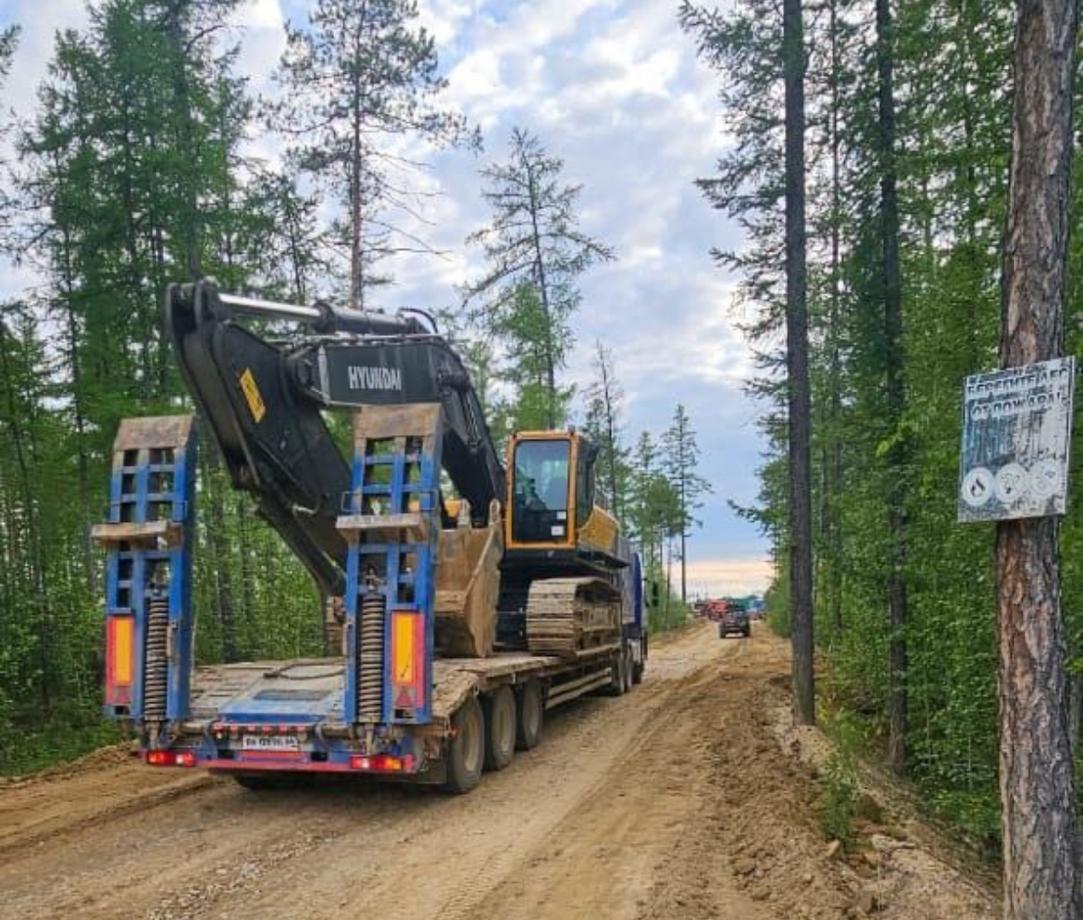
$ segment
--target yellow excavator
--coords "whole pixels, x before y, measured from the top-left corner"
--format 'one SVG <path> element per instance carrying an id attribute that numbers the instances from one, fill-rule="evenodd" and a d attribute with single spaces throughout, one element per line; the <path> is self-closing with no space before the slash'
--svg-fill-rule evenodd
<path id="1" fill-rule="evenodd" d="M 443 651 L 485 655 L 495 647 L 569 654 L 620 638 L 623 607 L 631 604 L 632 555 L 612 515 L 597 504 L 595 490 L 596 446 L 575 430 L 515 433 L 508 446 L 506 475 L 466 369 L 457 354 L 424 314 L 387 314 L 278 303 L 220 293 L 211 283 L 172 287 L 166 301 L 166 320 L 184 378 L 216 439 L 235 486 L 254 494 L 260 511 L 308 567 L 327 597 L 348 597 L 350 543 L 394 536 L 385 514 L 414 514 L 421 491 L 380 494 L 391 467 L 372 458 L 409 453 L 415 473 L 439 474 L 440 529 L 435 558 L 437 642 L 447 638 Z M 344 459 L 324 420 L 324 411 L 349 410 L 354 418 L 354 459 Z M 244 318 L 299 323 L 308 330 L 283 341 L 268 341 Z M 366 553 L 373 585 L 388 577 L 374 553 Z M 448 514 L 453 494 L 462 506 L 454 515 Z"/>

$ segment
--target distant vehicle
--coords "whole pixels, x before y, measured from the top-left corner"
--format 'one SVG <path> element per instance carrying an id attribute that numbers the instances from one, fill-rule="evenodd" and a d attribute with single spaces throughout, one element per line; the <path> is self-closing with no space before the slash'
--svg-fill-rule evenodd
<path id="1" fill-rule="evenodd" d="M 751 626 L 748 612 L 741 603 L 730 603 L 719 621 L 719 638 L 724 638 L 732 634 L 739 634 L 745 637 L 749 637 L 751 633 Z"/>
<path id="2" fill-rule="evenodd" d="M 708 600 L 705 610 L 705 615 L 707 619 L 713 622 L 719 622 L 725 614 L 729 606 L 727 601 L 723 599 Z"/>

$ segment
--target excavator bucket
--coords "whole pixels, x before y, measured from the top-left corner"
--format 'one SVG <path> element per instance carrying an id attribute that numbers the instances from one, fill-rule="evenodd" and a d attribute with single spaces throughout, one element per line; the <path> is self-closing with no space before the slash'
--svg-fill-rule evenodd
<path id="1" fill-rule="evenodd" d="M 460 508 L 457 528 L 441 530 L 438 542 L 438 565 L 436 587 L 436 642 L 438 650 L 446 657 L 487 657 L 492 654 L 495 640 L 500 580 L 499 568 L 503 550 L 502 530 L 499 503 L 495 500 L 490 504 L 488 524 L 484 527 L 472 527 L 469 508 Z"/>

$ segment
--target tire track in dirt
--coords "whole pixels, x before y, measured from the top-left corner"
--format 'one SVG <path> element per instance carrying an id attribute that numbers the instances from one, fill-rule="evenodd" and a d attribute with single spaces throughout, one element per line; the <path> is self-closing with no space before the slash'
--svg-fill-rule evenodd
<path id="1" fill-rule="evenodd" d="M 0 917 L 176 918 L 215 917 L 355 916 L 362 912 L 411 917 L 440 916 L 476 903 L 510 868 L 587 795 L 680 680 L 722 651 L 699 626 L 654 646 L 648 678 L 633 694 L 616 700 L 583 700 L 552 716 L 542 747 L 522 755 L 504 772 L 487 775 L 480 789 L 463 798 L 445 798 L 430 790 L 368 784 L 251 794 L 219 778 L 196 776 L 203 785 L 143 810 L 140 796 L 124 795 L 133 769 L 152 776 L 171 775 L 130 764 L 41 783 L 35 797 L 7 804 L 27 833 L 9 836 L 11 857 L 0 866 Z M 52 793 L 79 803 L 79 792 L 63 791 L 67 782 L 100 790 L 95 811 L 66 824 L 45 805 Z M 42 813 L 51 813 L 48 837 L 34 836 L 30 830 Z M 13 793 L 0 791 L 0 804 Z"/>
<path id="2" fill-rule="evenodd" d="M 125 793 L 134 769 L 149 777 L 172 776 L 124 762 L 0 792 L 0 814 L 14 815 L 21 830 L 8 835 L 7 859 L 0 861 L 0 917 L 174 920 L 280 920 L 293 917 L 470 920 L 842 920 L 866 915 L 863 904 L 885 920 L 992 920 L 994 913 L 973 885 L 918 843 L 872 835 L 873 847 L 844 860 L 831 858 L 813 813 L 815 778 L 776 723 L 788 704 L 789 646 L 757 624 L 751 639 L 719 641 L 706 623 L 655 643 L 645 683 L 621 699 L 587 699 L 550 714 L 544 741 L 465 797 L 446 797 L 426 788 L 348 783 L 250 793 L 219 777 L 163 801 L 145 788 Z M 100 788 L 99 817 L 87 820 L 84 798 Z M 64 824 L 64 801 L 74 801 L 74 823 Z"/>
<path id="3" fill-rule="evenodd" d="M 604 782 L 481 904 L 476 916 L 516 920 L 560 920 L 570 917 L 602 917 L 627 920 L 643 915 L 660 881 L 673 872 L 667 860 L 676 842 L 689 835 L 703 835 L 702 817 L 709 800 L 716 795 L 707 754 L 730 713 L 739 712 L 743 702 L 725 683 L 729 672 L 763 660 L 764 652 L 747 641 L 719 644 L 722 654 L 679 684 L 623 759 L 611 768 Z M 694 873 L 678 897 L 682 905 L 697 905 L 687 916 L 703 916 L 704 896 L 726 905 L 725 917 L 734 920 L 760 920 L 766 915 L 736 888 L 729 877 Z"/>

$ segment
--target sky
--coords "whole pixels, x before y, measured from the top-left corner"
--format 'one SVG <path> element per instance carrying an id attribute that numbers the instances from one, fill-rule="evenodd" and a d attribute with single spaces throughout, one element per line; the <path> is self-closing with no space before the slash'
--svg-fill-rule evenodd
<path id="1" fill-rule="evenodd" d="M 709 173 L 726 144 L 717 97 L 717 76 L 696 59 L 693 42 L 677 25 L 675 0 L 420 0 L 422 21 L 435 37 L 442 71 L 449 79 L 444 102 L 462 111 L 483 132 L 484 150 L 479 156 L 460 150 L 422 151 L 430 167 L 415 179 L 428 191 L 417 230 L 440 255 L 409 254 L 385 264 L 397 282 L 373 298 L 378 306 L 448 307 L 457 302 L 456 287 L 481 273 L 480 254 L 464 246 L 465 236 L 487 222 L 478 168 L 505 155 L 512 127 L 522 126 L 537 134 L 548 151 L 564 160 L 566 181 L 581 185 L 581 228 L 616 249 L 617 261 L 591 268 L 582 278 L 582 307 L 572 320 L 576 340 L 565 376 L 581 388 L 591 379 L 591 357 L 596 340 L 610 347 L 625 394 L 625 437 L 631 444 L 643 429 L 657 436 L 669 425 L 676 402 L 686 405 L 702 452 L 698 471 L 712 486 L 688 546 L 688 584 L 691 595 L 763 591 L 771 577 L 767 545 L 754 526 L 737 518 L 728 505 L 753 503 L 762 441 L 755 425 L 757 406 L 741 389 L 752 370 L 752 356 L 737 327 L 746 317 L 735 297 L 735 279 L 711 262 L 709 248 L 740 248 L 740 230 L 723 215 L 711 210 L 692 182 Z M 0 0 L 0 25 L 17 21 L 24 29 L 3 103 L 25 117 L 34 110 L 34 89 L 46 74 L 55 30 L 86 25 L 84 0 Z M 254 93 L 272 93 L 270 76 L 284 46 L 283 22 L 305 23 L 305 4 L 299 0 L 248 0 L 234 12 L 230 39 L 240 44 L 239 66 Z M 0 263 L 0 296 L 24 290 L 36 282 L 33 270 Z M 279 154 L 274 142 L 253 130 L 249 152 L 272 159 Z"/>

